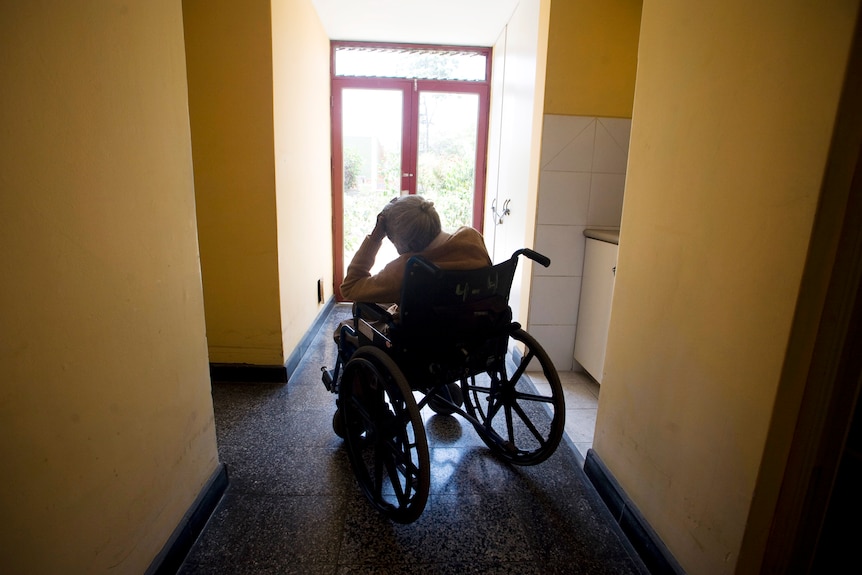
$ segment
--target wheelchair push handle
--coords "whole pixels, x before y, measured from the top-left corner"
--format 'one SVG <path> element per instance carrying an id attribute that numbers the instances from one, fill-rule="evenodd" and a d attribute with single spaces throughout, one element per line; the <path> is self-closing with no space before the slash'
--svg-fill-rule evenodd
<path id="1" fill-rule="evenodd" d="M 422 268 L 428 272 L 434 277 L 438 277 L 442 273 L 441 269 L 421 256 L 412 256 L 408 262 L 408 269 L 412 266 Z M 551 262 L 550 258 L 531 249 L 527 248 L 523 248 L 514 252 L 511 259 L 515 260 L 521 255 L 523 255 L 547 268 Z"/>
<path id="2" fill-rule="evenodd" d="M 434 264 L 430 262 L 422 256 L 412 256 L 408 261 L 408 269 L 412 266 L 423 268 L 425 270 L 430 273 L 433 277 L 437 277 L 441 274 L 442 270 Z"/>
<path id="3" fill-rule="evenodd" d="M 512 259 L 519 257 L 517 256 L 523 255 L 547 268 L 551 262 L 550 258 L 539 253 L 531 249 L 526 248 L 522 248 L 513 253 Z"/>

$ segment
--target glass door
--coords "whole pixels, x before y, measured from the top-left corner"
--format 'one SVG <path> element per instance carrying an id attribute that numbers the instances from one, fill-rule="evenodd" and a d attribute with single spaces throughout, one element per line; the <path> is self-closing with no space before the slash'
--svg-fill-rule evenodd
<path id="1" fill-rule="evenodd" d="M 417 164 L 415 192 L 435 202 L 444 230 L 453 231 L 461 226 L 472 226 L 481 230 L 481 201 L 483 194 L 475 192 L 484 188 L 484 154 L 478 153 L 485 146 L 479 146 L 480 108 L 480 97 L 479 93 L 447 92 L 442 86 L 437 91 L 419 88 L 418 94 Z"/>
<path id="2" fill-rule="evenodd" d="M 347 266 L 365 237 L 374 227 L 377 214 L 388 201 L 400 195 L 417 193 L 434 201 L 444 230 L 453 231 L 466 224 L 482 231 L 489 90 L 488 51 L 483 49 L 425 49 L 336 42 L 333 46 L 332 121 L 334 286 L 337 300 L 342 300 L 339 288 Z M 372 273 L 396 257 L 398 253 L 388 240 L 384 240 Z"/>
<path id="3" fill-rule="evenodd" d="M 341 119 L 340 142 L 341 206 L 339 211 L 342 233 L 341 239 L 343 263 L 345 268 L 366 236 L 373 229 L 377 215 L 385 203 L 401 194 L 405 164 L 404 143 L 404 115 L 405 89 L 343 88 L 339 93 Z M 397 256 L 396 248 L 385 239 L 375 269 Z"/>

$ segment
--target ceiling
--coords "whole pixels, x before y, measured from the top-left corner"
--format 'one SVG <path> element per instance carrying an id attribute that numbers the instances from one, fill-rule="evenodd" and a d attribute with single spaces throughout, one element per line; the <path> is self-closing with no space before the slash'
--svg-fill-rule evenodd
<path id="1" fill-rule="evenodd" d="M 517 6 L 519 0 L 311 0 L 330 39 L 339 40 L 454 45 L 493 46 Z"/>

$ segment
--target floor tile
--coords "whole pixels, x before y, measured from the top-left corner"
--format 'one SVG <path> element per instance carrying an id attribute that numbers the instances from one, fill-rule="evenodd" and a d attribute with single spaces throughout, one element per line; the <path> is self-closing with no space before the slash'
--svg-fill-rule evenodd
<path id="1" fill-rule="evenodd" d="M 181 574 L 293 574 L 327 575 L 360 573 L 401 574 L 642 574 L 646 572 L 583 472 L 583 456 L 591 444 L 599 389 L 584 373 L 560 372 L 567 404 L 567 438 L 544 463 L 528 467 L 511 466 L 492 454 L 469 422 L 459 415 L 439 415 L 427 407 L 421 412 L 429 447 L 431 485 L 428 503 L 420 519 L 406 526 L 391 522 L 377 512 L 363 496 L 354 478 L 343 442 L 331 431 L 336 398 L 322 385 L 320 366 L 334 367 L 335 353 L 331 333 L 350 307 L 336 306 L 286 385 L 214 384 L 213 397 L 220 460 L 228 467 L 229 489 L 181 568 Z"/>

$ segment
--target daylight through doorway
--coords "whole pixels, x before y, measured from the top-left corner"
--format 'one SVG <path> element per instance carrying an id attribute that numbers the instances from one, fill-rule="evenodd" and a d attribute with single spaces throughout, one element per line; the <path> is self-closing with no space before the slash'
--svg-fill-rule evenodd
<path id="1" fill-rule="evenodd" d="M 375 45 L 355 43 L 334 43 L 332 69 L 332 131 L 335 288 L 337 299 L 342 300 L 338 287 L 344 276 L 344 270 L 364 238 L 373 228 L 376 216 L 385 203 L 397 196 L 418 193 L 435 202 L 444 230 L 452 231 L 465 224 L 481 230 L 487 142 L 490 53 L 488 49 Z M 392 244 L 385 240 L 372 273 L 397 255 Z"/>

